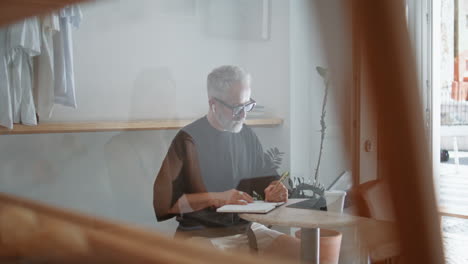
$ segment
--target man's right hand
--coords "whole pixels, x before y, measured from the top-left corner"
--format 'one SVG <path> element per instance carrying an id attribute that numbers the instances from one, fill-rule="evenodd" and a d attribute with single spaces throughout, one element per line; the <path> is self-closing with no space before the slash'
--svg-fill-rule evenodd
<path id="1" fill-rule="evenodd" d="M 237 204 L 242 205 L 253 202 L 253 198 L 247 193 L 233 189 L 223 192 L 212 193 L 212 205 L 217 208 L 227 204 Z"/>

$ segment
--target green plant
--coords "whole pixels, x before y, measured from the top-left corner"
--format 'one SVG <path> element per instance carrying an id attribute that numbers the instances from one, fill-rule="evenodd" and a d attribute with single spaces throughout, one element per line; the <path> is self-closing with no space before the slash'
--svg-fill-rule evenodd
<path id="1" fill-rule="evenodd" d="M 276 147 L 272 147 L 265 152 L 264 155 L 266 161 L 269 165 L 272 170 L 278 170 L 281 165 L 282 161 L 282 157 L 284 154 L 284 152 L 280 152 L 278 148 Z"/>
<path id="2" fill-rule="evenodd" d="M 324 95 L 322 103 L 322 109 L 320 121 L 321 130 L 320 128 L 321 137 L 319 150 L 319 154 L 315 171 L 315 175 L 314 177 L 316 183 L 318 181 L 321 159 L 323 151 L 323 146 L 324 140 L 326 133 L 326 124 L 325 120 L 326 114 L 326 107 L 329 88 L 329 81 L 328 70 L 325 68 L 318 66 L 317 65 L 316 69 L 319 75 L 322 77 L 325 88 Z"/>
<path id="3" fill-rule="evenodd" d="M 322 78 L 325 88 L 324 94 L 322 102 L 322 108 L 320 120 L 320 142 L 319 153 L 314 176 L 314 180 L 311 184 L 309 180 L 307 183 L 303 178 L 295 178 L 295 182 L 289 178 L 289 185 L 291 186 L 290 193 L 290 198 L 314 198 L 314 197 L 318 200 L 325 201 L 324 194 L 325 189 L 323 185 L 318 182 L 320 168 L 323 151 L 324 141 L 326 134 L 326 109 L 329 87 L 330 82 L 329 78 L 328 69 L 319 66 L 315 67 L 317 72 Z"/>

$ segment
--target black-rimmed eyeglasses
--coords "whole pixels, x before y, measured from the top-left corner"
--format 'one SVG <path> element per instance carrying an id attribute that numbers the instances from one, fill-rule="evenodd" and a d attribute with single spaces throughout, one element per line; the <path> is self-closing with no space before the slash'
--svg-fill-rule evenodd
<path id="1" fill-rule="evenodd" d="M 232 115 L 233 117 L 237 117 L 241 115 L 242 113 L 242 111 L 249 112 L 253 110 L 256 104 L 256 102 L 254 99 L 250 98 L 250 99 L 247 103 L 238 105 L 231 105 L 215 97 L 213 98 L 224 106 L 232 110 Z"/>

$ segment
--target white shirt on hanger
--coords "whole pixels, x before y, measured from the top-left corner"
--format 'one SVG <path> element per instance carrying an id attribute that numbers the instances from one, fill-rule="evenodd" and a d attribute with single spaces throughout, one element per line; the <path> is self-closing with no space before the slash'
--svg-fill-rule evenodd
<path id="1" fill-rule="evenodd" d="M 35 71 L 36 80 L 34 90 L 36 105 L 36 109 L 40 119 L 47 119 L 51 117 L 54 101 L 54 89 L 55 81 L 54 66 L 54 48 L 53 37 L 60 29 L 58 13 L 54 12 L 40 18 L 41 25 L 41 33 L 42 41 L 41 54 L 36 59 L 36 73 Z"/>
<path id="2" fill-rule="evenodd" d="M 7 29 L 3 27 L 0 31 L 0 125 L 11 129 L 13 128 L 13 121 L 11 105 L 11 101 L 8 68 L 6 54 L 6 39 Z"/>
<path id="3" fill-rule="evenodd" d="M 36 112 L 32 92 L 32 80 L 33 72 L 32 57 L 40 54 L 40 48 L 41 42 L 39 30 L 39 23 L 38 18 L 34 17 L 9 26 L 7 33 L 7 56 L 8 68 L 10 76 L 10 87 L 13 122 L 21 122 L 27 125 L 37 125 Z"/>
<path id="4" fill-rule="evenodd" d="M 76 102 L 73 61 L 73 55 L 72 26 L 78 28 L 81 22 L 82 16 L 81 9 L 76 5 L 63 8 L 59 13 L 60 32 L 53 36 L 54 54 L 55 84 L 54 88 L 55 96 L 55 103 L 76 108 L 77 106 Z"/>

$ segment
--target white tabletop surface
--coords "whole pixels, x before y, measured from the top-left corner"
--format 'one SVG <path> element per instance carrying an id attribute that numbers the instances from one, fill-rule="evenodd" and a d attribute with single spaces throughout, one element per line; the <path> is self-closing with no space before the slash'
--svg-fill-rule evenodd
<path id="1" fill-rule="evenodd" d="M 378 259 L 384 259 L 389 256 L 395 256 L 400 253 L 399 240 L 397 234 L 396 224 L 393 222 L 377 220 L 369 218 L 350 215 L 348 214 L 307 209 L 291 208 L 285 206 L 304 200 L 302 199 L 290 199 L 287 203 L 266 214 L 240 214 L 240 217 L 246 220 L 260 223 L 266 225 L 270 225 L 307 228 L 319 228 L 338 229 L 342 227 L 351 227 L 356 230 L 359 235 L 361 243 L 359 247 L 366 248 L 366 252 L 375 257 L 380 256 Z"/>
<path id="2" fill-rule="evenodd" d="M 267 225 L 272 225 L 294 227 L 303 227 L 307 228 L 324 227 L 328 228 L 355 225 L 359 221 L 366 221 L 369 219 L 340 213 L 321 211 L 317 210 L 293 208 L 287 207 L 287 205 L 295 203 L 305 199 L 290 199 L 287 203 L 266 214 L 240 214 L 240 217 L 246 220 L 261 223 Z"/>
<path id="3" fill-rule="evenodd" d="M 353 226 L 357 228 L 370 244 L 392 241 L 396 241 L 396 226 L 393 222 L 377 220 L 369 218 L 350 215 L 343 213 L 338 213 L 307 209 L 302 209 L 286 207 L 287 205 L 295 203 L 304 199 L 290 199 L 287 203 L 266 214 L 240 214 L 239 216 L 244 219 L 249 221 L 256 222 L 266 225 L 270 225 L 291 227 L 312 228 L 327 228 L 331 229 L 349 226 Z"/>

